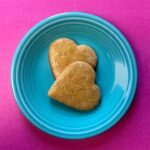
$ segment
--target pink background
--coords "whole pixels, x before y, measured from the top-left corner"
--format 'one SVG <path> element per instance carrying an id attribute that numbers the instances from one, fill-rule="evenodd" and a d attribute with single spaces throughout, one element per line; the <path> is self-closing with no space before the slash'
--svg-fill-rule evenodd
<path id="1" fill-rule="evenodd" d="M 15 150 L 20 149 L 30 149 L 34 150 L 47 149 L 53 149 L 55 150 L 60 149 L 64 150 L 66 149 L 85 150 L 89 149 L 96 150 L 100 149 L 117 150 L 123 149 L 124 150 L 146 150 L 150 149 L 150 97 L 149 99 L 150 91 L 150 0 L 81 0 L 9 0 L 0 0 L 0 150 L 7 149 Z M 130 109 L 120 122 L 108 131 L 92 138 L 81 140 L 66 140 L 57 138 L 46 134 L 40 131 L 28 122 L 19 110 L 14 100 L 10 84 L 10 67 L 15 49 L 22 38 L 30 28 L 43 19 L 52 15 L 63 12 L 67 12 L 68 11 L 81 11 L 94 14 L 104 18 L 112 23 L 121 30 L 130 42 L 136 57 L 138 66 L 139 75 L 137 91 L 133 102 Z"/>

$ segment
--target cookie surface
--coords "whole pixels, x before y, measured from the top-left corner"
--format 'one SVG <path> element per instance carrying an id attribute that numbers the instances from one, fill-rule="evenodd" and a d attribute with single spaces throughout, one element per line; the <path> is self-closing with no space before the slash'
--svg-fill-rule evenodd
<path id="1" fill-rule="evenodd" d="M 71 64 L 63 71 L 61 75 L 54 83 L 50 89 L 48 93 L 49 96 L 58 101 L 68 106 L 72 107 L 76 109 L 83 110 L 88 110 L 92 109 L 99 103 L 100 97 L 100 90 L 98 86 L 94 83 L 95 81 L 95 72 L 93 68 L 89 64 L 85 62 L 78 61 Z"/>
<path id="2" fill-rule="evenodd" d="M 52 70 L 55 77 L 57 79 L 59 76 L 68 65 L 76 61 L 84 61 L 88 63 L 94 67 L 96 66 L 97 58 L 95 53 L 92 48 L 86 45 L 78 45 L 72 40 L 66 38 L 62 38 L 57 40 L 52 43 L 49 49 L 49 59 Z"/>

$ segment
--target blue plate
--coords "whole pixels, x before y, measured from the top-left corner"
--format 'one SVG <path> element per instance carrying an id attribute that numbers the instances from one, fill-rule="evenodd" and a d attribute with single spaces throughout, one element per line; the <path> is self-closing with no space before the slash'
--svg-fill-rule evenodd
<path id="1" fill-rule="evenodd" d="M 56 15 L 46 19 L 34 26 L 25 36 L 22 40 L 17 49 L 13 60 L 11 72 L 11 82 L 14 95 L 17 103 L 20 109 L 29 121 L 44 132 L 63 138 L 74 139 L 86 138 L 103 132 L 111 127 L 125 114 L 131 103 L 136 89 L 137 79 L 137 69 L 134 56 L 130 46 L 124 36 L 112 25 L 106 21 L 96 16 L 84 13 L 75 12 Z M 96 69 L 96 83 L 101 87 L 102 95 L 102 100 L 99 106 L 94 109 L 95 110 L 84 112 L 80 112 L 65 106 L 51 99 L 47 95 L 47 93 L 54 81 L 54 77 L 50 68 L 48 57 L 48 49 L 50 44 L 55 40 L 62 37 L 71 38 L 79 44 L 86 44 L 92 47 L 96 52 L 98 59 L 98 63 Z"/>

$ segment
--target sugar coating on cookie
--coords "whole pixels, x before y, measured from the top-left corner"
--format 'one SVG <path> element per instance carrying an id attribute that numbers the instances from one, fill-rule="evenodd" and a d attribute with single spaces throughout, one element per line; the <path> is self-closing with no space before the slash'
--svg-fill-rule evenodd
<path id="1" fill-rule="evenodd" d="M 95 67 L 97 62 L 97 59 L 96 54 L 92 48 L 86 45 L 78 45 L 72 40 L 65 38 L 61 38 L 59 39 L 58 39 L 51 44 L 49 50 L 49 59 L 52 71 L 56 79 L 59 77 L 59 76 L 68 65 L 76 61 L 84 61 L 88 63 L 93 67 Z"/>
<path id="2" fill-rule="evenodd" d="M 89 64 L 85 62 L 78 61 L 76 62 L 75 62 L 66 67 L 66 68 L 62 73 L 60 77 L 56 80 L 50 89 L 48 93 L 49 96 L 58 101 L 66 105 L 74 108 L 80 110 L 89 110 L 94 108 L 99 103 L 100 99 L 100 91 L 99 87 L 95 84 L 95 72 L 93 68 Z"/>

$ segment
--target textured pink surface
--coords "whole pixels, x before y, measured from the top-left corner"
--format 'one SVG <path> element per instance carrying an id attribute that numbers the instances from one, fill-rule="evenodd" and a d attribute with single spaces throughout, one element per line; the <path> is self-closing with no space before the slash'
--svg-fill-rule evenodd
<path id="1" fill-rule="evenodd" d="M 7 149 L 15 150 L 20 149 L 40 149 L 55 149 L 53 150 L 62 149 L 73 149 L 77 150 L 82 149 L 96 150 L 100 149 L 119 150 L 121 149 L 126 150 L 132 149 L 133 150 L 146 150 L 150 149 L 150 101 L 149 97 L 150 89 L 150 46 L 150 0 L 123 0 L 125 1 L 117 0 L 43 0 L 8 0 L 10 1 L 0 0 L 0 150 Z M 18 44 L 27 31 L 34 25 L 43 19 L 52 15 L 67 11 L 81 11 L 94 14 L 103 17 L 112 23 L 121 30 L 130 42 L 136 57 L 138 66 L 139 74 L 138 85 L 136 95 L 131 107 L 127 113 L 120 122 L 108 131 L 95 137 L 83 140 L 64 140 L 46 134 L 40 131 L 29 123 L 20 112 L 14 100 L 10 85 L 10 68 L 13 55 Z"/>

